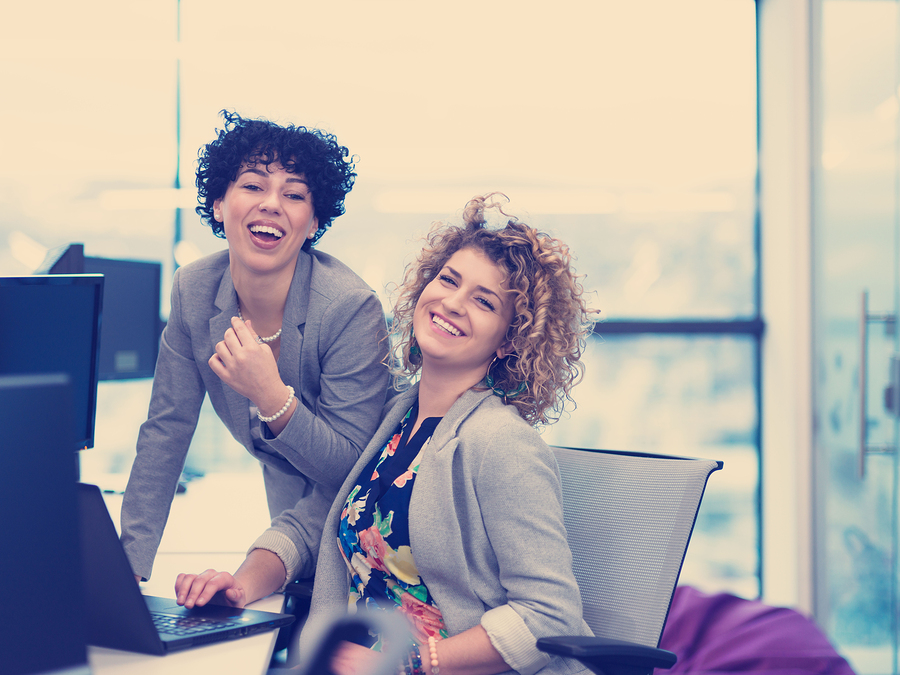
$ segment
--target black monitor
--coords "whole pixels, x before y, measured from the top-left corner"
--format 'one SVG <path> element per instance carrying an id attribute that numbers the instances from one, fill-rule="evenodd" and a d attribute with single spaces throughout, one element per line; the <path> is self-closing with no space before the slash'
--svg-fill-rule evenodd
<path id="1" fill-rule="evenodd" d="M 0 578 L 4 579 L 3 610 L 0 614 L 0 670 L 6 675 L 90 675 L 85 634 L 77 506 L 77 454 L 72 450 L 73 430 L 73 398 L 68 376 L 61 374 L 0 376 L 0 425 L 3 431 L 3 450 L 0 454 L 0 538 L 4 543 L 4 553 L 0 558 Z"/>
<path id="2" fill-rule="evenodd" d="M 104 311 L 99 360 L 99 377 L 100 381 L 153 378 L 163 323 L 160 317 L 162 264 L 156 262 L 84 256 L 83 244 L 70 244 L 50 250 L 35 274 L 101 274 L 105 276 L 103 307 Z"/>
<path id="3" fill-rule="evenodd" d="M 72 386 L 76 428 L 75 449 L 93 448 L 97 395 L 99 342 L 104 278 L 99 275 L 33 275 L 16 277 L 0 277 L 0 369 L 0 375 L 64 373 L 69 376 Z M 52 416 L 53 410 L 47 409 L 45 413 Z"/>
<path id="4" fill-rule="evenodd" d="M 99 359 L 99 380 L 113 380 L 153 378 L 162 327 L 160 316 L 162 267 L 160 263 L 95 257 L 84 257 L 84 273 L 104 275 L 103 323 L 101 331 L 101 343 Z"/>

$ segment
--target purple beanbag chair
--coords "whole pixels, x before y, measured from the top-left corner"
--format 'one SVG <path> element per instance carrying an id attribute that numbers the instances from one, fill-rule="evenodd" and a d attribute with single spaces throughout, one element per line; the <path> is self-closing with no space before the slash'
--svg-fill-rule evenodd
<path id="1" fill-rule="evenodd" d="M 719 673 L 766 673 L 772 675 L 854 675 L 852 668 L 837 652 L 813 621 L 793 609 L 770 606 L 724 593 L 709 595 L 688 586 L 678 586 L 675 593 L 659 647 L 676 653 L 678 661 L 670 670 L 658 670 L 656 675 L 683 673 L 701 673 L 708 675 Z"/>

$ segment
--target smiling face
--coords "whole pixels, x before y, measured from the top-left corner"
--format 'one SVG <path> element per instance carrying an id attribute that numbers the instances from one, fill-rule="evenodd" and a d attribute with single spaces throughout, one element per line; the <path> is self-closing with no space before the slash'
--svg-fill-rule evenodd
<path id="1" fill-rule="evenodd" d="M 313 204 L 313 197 L 302 174 L 288 173 L 278 162 L 270 165 L 244 163 L 239 170 L 236 179 L 229 184 L 224 196 L 214 202 L 214 214 L 217 221 L 223 222 L 230 255 L 232 275 L 285 273 L 292 277 L 298 254 L 305 241 L 314 235 L 318 227 Z"/>
<path id="2" fill-rule="evenodd" d="M 434 279 L 427 284 L 417 302 L 413 318 L 414 333 L 423 358 L 423 369 L 439 367 L 471 380 L 471 386 L 481 381 L 494 357 L 506 355 L 508 346 L 506 336 L 513 314 L 513 295 L 502 287 L 506 277 L 506 272 L 478 250 L 467 248 L 454 253 Z"/>

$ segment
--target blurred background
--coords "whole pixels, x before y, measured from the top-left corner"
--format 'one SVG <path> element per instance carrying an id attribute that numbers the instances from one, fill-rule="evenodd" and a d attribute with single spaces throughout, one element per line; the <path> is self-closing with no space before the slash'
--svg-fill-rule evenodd
<path id="1" fill-rule="evenodd" d="M 214 138 L 222 110 L 330 131 L 357 157 L 358 180 L 342 215 L 317 246 L 348 264 L 378 292 L 389 314 L 389 292 L 434 220 L 458 220 L 469 197 L 499 189 L 511 199 L 506 211 L 570 244 L 601 319 L 587 348 L 585 378 L 575 391 L 577 408 L 543 433 L 548 443 L 723 459 L 726 469 L 711 479 L 680 581 L 706 590 L 769 598 L 785 564 L 789 602 L 813 612 L 862 672 L 897 671 L 896 456 L 869 457 L 870 486 L 854 474 L 859 421 L 859 290 L 871 288 L 871 306 L 897 312 L 897 2 L 885 0 L 599 0 L 592 2 L 319 3 L 279 0 L 256 4 L 187 0 L 146 3 L 88 0 L 78 3 L 19 3 L 7 9 L 0 31 L 0 150 L 0 275 L 30 274 L 54 246 L 83 242 L 85 255 L 161 263 L 162 319 L 166 318 L 174 268 L 226 246 L 195 215 L 194 173 L 198 147 Z M 764 104 L 786 119 L 801 115 L 800 132 L 777 147 L 798 145 L 809 190 L 792 195 L 806 205 L 772 236 L 793 232 L 802 239 L 799 259 L 767 258 L 764 186 L 766 174 Z M 100 383 L 95 448 L 82 453 L 82 476 L 127 476 L 152 383 L 143 377 Z M 808 364 L 808 382 L 794 383 L 811 410 L 786 425 L 807 428 L 809 459 L 783 455 L 788 478 L 768 480 L 771 433 L 793 454 L 792 441 L 763 414 L 793 392 L 769 392 L 767 345 L 784 336 L 804 343 L 793 353 Z M 195 473 L 260 471 L 206 407 L 185 467 Z M 783 35 L 784 73 L 801 64 L 801 88 L 777 90 L 760 77 L 760 48 L 768 35 Z M 881 410 L 882 367 L 872 381 L 872 428 L 883 446 L 896 438 L 896 418 Z M 799 330 L 783 329 L 766 310 L 766 298 L 796 297 L 800 274 Z M 873 329 L 871 360 L 897 352 L 894 333 Z M 879 282 L 863 279 L 876 267 L 885 271 Z M 780 546 L 801 550 L 779 559 Z"/>

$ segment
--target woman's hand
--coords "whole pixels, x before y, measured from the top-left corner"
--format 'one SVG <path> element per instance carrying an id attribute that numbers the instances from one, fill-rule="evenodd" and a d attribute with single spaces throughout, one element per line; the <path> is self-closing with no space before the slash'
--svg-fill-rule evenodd
<path id="1" fill-rule="evenodd" d="M 204 605 L 214 600 L 214 604 L 221 604 L 241 608 L 276 591 L 285 583 L 286 571 L 281 559 L 274 553 L 265 549 L 252 549 L 233 576 L 229 573 L 209 569 L 199 575 L 182 573 L 177 576 L 175 587 L 177 604 L 190 608 Z"/>
<path id="2" fill-rule="evenodd" d="M 190 609 L 196 606 L 201 607 L 212 601 L 216 604 L 221 604 L 241 608 L 246 604 L 247 598 L 244 588 L 230 573 L 209 569 L 199 575 L 182 573 L 178 575 L 175 586 L 176 600 L 178 604 Z"/>
<path id="3" fill-rule="evenodd" d="M 287 387 L 281 379 L 273 352 L 267 343 L 258 343 L 250 321 L 245 322 L 234 316 L 231 320 L 233 326 L 227 330 L 223 340 L 216 344 L 215 353 L 209 360 L 209 366 L 221 380 L 239 394 L 249 399 L 256 405 L 263 415 L 270 415 L 279 411 L 287 399 Z"/>
<path id="4" fill-rule="evenodd" d="M 331 661 L 330 668 L 335 675 L 363 675 L 373 672 L 376 662 L 384 657 L 381 653 L 350 642 L 345 641 L 338 646 Z"/>

